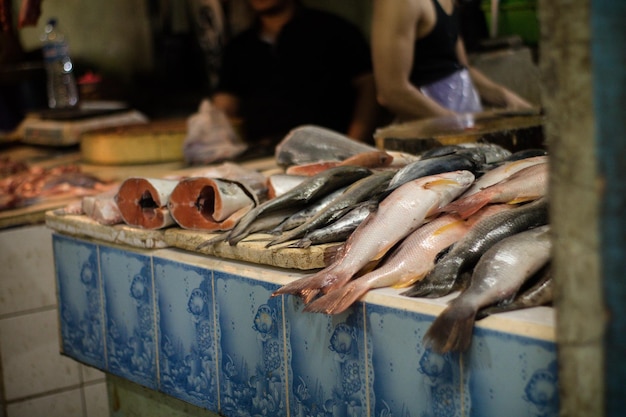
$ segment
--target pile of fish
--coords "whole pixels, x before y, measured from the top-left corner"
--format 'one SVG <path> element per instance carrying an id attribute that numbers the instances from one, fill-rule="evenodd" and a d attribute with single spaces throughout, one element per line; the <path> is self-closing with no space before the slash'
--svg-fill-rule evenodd
<path id="1" fill-rule="evenodd" d="M 107 198 L 115 203 L 124 222 L 139 227 L 155 229 L 176 225 L 187 229 L 211 231 L 213 235 L 198 247 L 227 244 L 234 246 L 245 240 L 263 241 L 266 247 L 306 248 L 312 245 L 334 242 L 332 257 L 325 268 L 281 287 L 272 295 L 291 294 L 302 298 L 305 311 L 335 314 L 343 312 L 371 289 L 385 287 L 405 288 L 403 295 L 410 297 L 439 297 L 457 294 L 425 335 L 425 342 L 438 352 L 463 351 L 470 346 L 474 321 L 498 312 L 551 303 L 550 248 L 547 193 L 548 179 L 548 155 L 544 150 L 534 149 L 513 153 L 495 144 L 475 143 L 441 147 L 418 155 L 387 152 L 355 142 L 340 134 L 314 126 L 302 126 L 290 132 L 276 149 L 276 162 L 285 171 L 253 180 L 217 172 L 184 178 L 156 179 L 130 178 L 122 182 L 116 194 Z"/>

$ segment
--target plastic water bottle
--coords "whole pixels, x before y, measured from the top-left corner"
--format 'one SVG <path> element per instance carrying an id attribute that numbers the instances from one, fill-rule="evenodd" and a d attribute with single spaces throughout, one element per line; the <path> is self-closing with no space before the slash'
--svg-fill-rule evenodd
<path id="1" fill-rule="evenodd" d="M 43 45 L 43 51 L 44 63 L 47 75 L 47 86 L 48 106 L 52 109 L 72 108 L 77 106 L 79 101 L 77 84 L 73 72 L 73 64 L 70 58 L 68 44 L 63 34 L 58 30 L 56 19 L 52 18 L 48 20 L 41 38 Z"/>

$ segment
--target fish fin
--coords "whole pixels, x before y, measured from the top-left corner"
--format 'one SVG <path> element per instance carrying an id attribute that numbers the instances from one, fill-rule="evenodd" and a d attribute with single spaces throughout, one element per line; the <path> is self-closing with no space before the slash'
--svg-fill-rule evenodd
<path id="1" fill-rule="evenodd" d="M 509 201 L 507 201 L 507 204 L 512 205 L 514 205 L 531 201 L 533 201 L 539 198 L 540 197 L 535 197 L 525 196 L 523 197 L 518 197 L 513 199 Z"/>
<path id="2" fill-rule="evenodd" d="M 310 303 L 305 306 L 304 311 L 309 312 L 315 312 L 329 314 L 339 314 L 347 309 L 367 292 L 369 288 L 363 285 L 357 285 L 356 281 L 343 287 L 330 292 Z"/>
<path id="3" fill-rule="evenodd" d="M 490 196 L 486 193 L 478 193 L 456 200 L 437 210 L 440 213 L 457 213 L 461 218 L 466 219 L 490 203 Z"/>
<path id="4" fill-rule="evenodd" d="M 471 344 L 474 324 L 476 315 L 476 310 L 472 305 L 455 300 L 436 318 L 424 336 L 424 342 L 426 346 L 441 354 L 449 352 L 463 352 L 467 350 Z"/>
<path id="5" fill-rule="evenodd" d="M 319 289 L 315 288 L 306 288 L 301 290 L 298 294 L 298 295 L 303 301 L 306 304 L 310 303 L 317 295 L 320 291 Z"/>
<path id="6" fill-rule="evenodd" d="M 455 220 L 440 227 L 440 228 L 433 232 L 433 235 L 436 236 L 447 232 L 448 230 L 453 229 L 459 227 L 460 224 L 465 224 L 464 220 L 458 216 L 458 219 Z"/>
<path id="7" fill-rule="evenodd" d="M 292 248 L 308 248 L 310 247 L 312 243 L 310 239 L 306 238 L 302 238 L 302 239 L 292 243 L 285 247 Z"/>
<path id="8" fill-rule="evenodd" d="M 457 185 L 458 183 L 459 182 L 452 179 L 447 179 L 443 178 L 445 179 L 437 179 L 430 181 L 426 182 L 423 186 L 423 188 L 428 189 L 438 186 L 447 185 Z"/>
<path id="9" fill-rule="evenodd" d="M 325 265 L 330 265 L 341 256 L 343 252 L 345 247 L 345 243 L 338 243 L 340 244 L 333 245 L 329 247 L 324 250 L 323 259 Z"/>
<path id="10" fill-rule="evenodd" d="M 406 277 L 396 284 L 392 285 L 391 288 L 400 289 L 409 287 L 413 285 L 417 282 L 423 279 L 425 275 L 424 273 L 420 274 L 414 275 L 407 279 Z"/>
<path id="11" fill-rule="evenodd" d="M 304 277 L 283 286 L 274 292 L 272 296 L 284 294 L 292 294 L 301 297 L 306 303 L 311 301 L 317 294 L 320 288 L 325 284 L 327 280 L 334 280 L 335 275 L 327 268 L 312 275 Z"/>
<path id="12" fill-rule="evenodd" d="M 272 240 L 265 245 L 266 248 L 284 243 L 298 238 L 301 237 L 301 233 L 295 233 L 285 232 L 278 237 Z"/>

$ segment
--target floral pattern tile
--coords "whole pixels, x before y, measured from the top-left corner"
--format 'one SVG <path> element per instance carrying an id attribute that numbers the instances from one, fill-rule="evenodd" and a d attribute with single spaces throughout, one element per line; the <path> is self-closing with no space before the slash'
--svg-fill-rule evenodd
<path id="1" fill-rule="evenodd" d="M 151 258 L 143 254 L 101 245 L 100 250 L 100 265 L 104 291 L 106 328 L 107 371 L 119 376 L 153 389 L 157 387 L 156 353 L 155 342 L 155 317 Z"/>
<path id="2" fill-rule="evenodd" d="M 220 334 L 219 348 L 220 368 L 220 413 L 228 417 L 235 416 L 287 416 L 286 402 L 283 321 L 280 297 L 271 297 L 271 293 L 279 287 L 276 285 L 219 271 L 214 271 L 216 316 Z"/>
<path id="3" fill-rule="evenodd" d="M 417 417 L 448 417 L 467 416 L 470 406 L 468 395 L 464 389 L 465 379 L 461 373 L 459 356 L 454 354 L 441 355 L 423 347 L 422 338 L 433 320 L 433 316 L 367 303 L 366 314 L 366 331 L 371 351 L 370 372 L 374 382 L 371 416 L 381 417 L 386 416 Z"/>
<path id="4" fill-rule="evenodd" d="M 468 388 L 470 392 L 472 404 L 471 416 L 484 417 L 511 415 L 523 417 L 558 417 L 558 389 L 556 353 L 556 345 L 552 342 L 528 338 L 528 337 L 481 328 L 476 328 L 473 342 L 463 367 L 469 381 Z"/>
<path id="5" fill-rule="evenodd" d="M 102 291 L 98 261 L 98 247 L 94 244 L 55 234 L 53 234 L 53 246 L 57 283 L 62 345 L 63 352 L 67 355 L 84 363 L 101 369 L 105 369 L 105 353 Z"/>
<path id="6" fill-rule="evenodd" d="M 381 303 L 357 303 L 340 316 L 304 313 L 301 300 L 291 296 L 271 297 L 281 272 L 243 267 L 232 262 L 185 262 L 167 252 L 129 251 L 54 234 L 53 240 L 63 352 L 74 359 L 228 417 L 240 416 L 349 417 L 486 417 L 507 415 L 553 417 L 558 416 L 558 387 L 555 343 L 518 334 L 482 326 L 476 326 L 471 349 L 463 354 L 438 354 L 425 348 L 421 340 L 434 319 L 432 310 L 397 304 L 380 296 Z"/>
<path id="7" fill-rule="evenodd" d="M 210 270 L 157 257 L 153 257 L 156 299 L 159 357 L 159 371 L 160 391 L 198 406 L 211 410 L 217 410 L 218 384 L 217 376 L 216 331 L 214 323 L 214 311 L 212 274 Z"/>
<path id="8" fill-rule="evenodd" d="M 348 417 L 360 417 L 368 415 L 370 390 L 372 380 L 367 374 L 366 365 L 367 349 L 364 339 L 362 305 L 358 304 L 341 314 L 332 316 L 302 312 L 302 303 L 298 298 L 291 296 L 284 296 L 285 316 L 290 381 L 289 392 L 291 416 L 298 417 L 323 417 L 327 416 Z"/>

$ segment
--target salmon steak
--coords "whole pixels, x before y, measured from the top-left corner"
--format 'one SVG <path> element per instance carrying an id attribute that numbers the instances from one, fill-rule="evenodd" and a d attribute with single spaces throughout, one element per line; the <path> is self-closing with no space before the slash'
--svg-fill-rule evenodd
<path id="1" fill-rule="evenodd" d="M 223 231 L 232 229 L 242 217 L 258 204 L 255 195 L 241 183 L 224 179 L 200 177 L 193 177 L 181 180 L 171 193 L 168 205 L 171 216 L 178 225 L 185 229 L 203 231 Z"/>
<path id="2" fill-rule="evenodd" d="M 122 182 L 115 198 L 120 213 L 125 223 L 129 225 L 145 229 L 159 229 L 171 226 L 175 223 L 169 212 L 167 205 L 172 191 L 178 183 L 178 180 L 156 179 L 147 178 L 131 177 Z"/>

